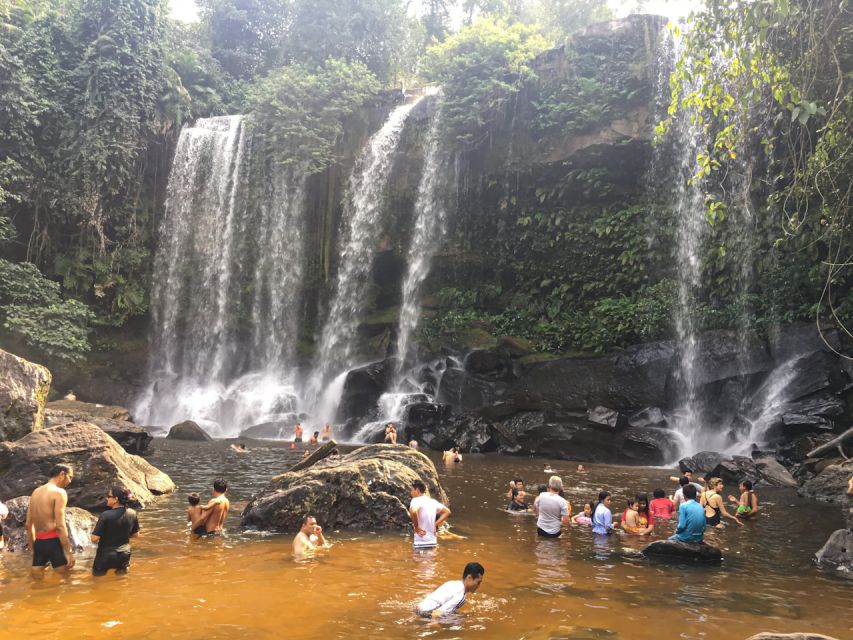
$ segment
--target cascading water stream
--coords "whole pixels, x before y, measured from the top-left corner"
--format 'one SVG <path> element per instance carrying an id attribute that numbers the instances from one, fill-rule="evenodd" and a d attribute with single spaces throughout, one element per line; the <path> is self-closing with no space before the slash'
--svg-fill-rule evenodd
<path id="1" fill-rule="evenodd" d="M 410 355 L 412 336 L 420 319 L 422 286 L 430 271 L 432 259 L 446 233 L 447 215 L 446 193 L 447 157 L 442 153 L 441 136 L 441 101 L 436 104 L 429 131 L 423 171 L 414 210 L 415 214 L 412 238 L 407 257 L 407 272 L 402 285 L 402 301 L 398 329 L 397 353 L 398 357 L 395 375 L 395 387 L 399 387 L 400 375 Z"/>
<path id="2" fill-rule="evenodd" d="M 181 131 L 169 180 L 165 212 L 160 230 L 152 297 L 152 346 L 149 365 L 149 385 L 135 406 L 135 415 L 145 424 L 166 426 L 191 418 L 216 435 L 230 435 L 251 424 L 291 413 L 295 410 L 295 394 L 285 374 L 296 335 L 296 310 L 301 293 L 302 229 L 305 178 L 297 173 L 282 175 L 267 170 L 250 179 L 249 160 L 250 137 L 242 115 L 201 119 Z M 241 307 L 253 310 L 250 330 L 241 332 L 237 324 Z M 252 186 L 264 194 L 259 208 L 248 208 Z"/>
<path id="3" fill-rule="evenodd" d="M 395 108 L 382 128 L 372 136 L 365 146 L 350 176 L 344 214 L 344 224 L 340 244 L 340 260 L 333 298 L 322 334 L 316 364 L 305 392 L 305 404 L 320 421 L 334 418 L 339 398 L 323 392 L 334 377 L 352 366 L 353 343 L 364 307 L 366 292 L 384 216 L 385 193 L 396 150 L 408 115 L 421 99 Z"/>

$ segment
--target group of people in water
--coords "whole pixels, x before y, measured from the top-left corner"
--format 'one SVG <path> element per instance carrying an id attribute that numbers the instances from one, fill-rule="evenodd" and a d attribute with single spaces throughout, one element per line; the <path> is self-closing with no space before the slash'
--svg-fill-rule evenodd
<path id="1" fill-rule="evenodd" d="M 751 481 L 746 479 L 739 484 L 739 496 L 729 495 L 728 500 L 736 511 L 730 513 L 723 498 L 724 482 L 718 477 L 694 479 L 692 470 L 685 469 L 682 476 L 671 476 L 670 480 L 678 483 L 679 487 L 670 497 L 663 488 L 655 488 L 652 501 L 646 493 L 640 493 L 629 499 L 620 519 L 614 522 L 612 511 L 612 494 L 605 490 L 600 491 L 597 499 L 583 504 L 582 511 L 573 516 L 571 503 L 565 498 L 561 476 L 552 475 L 547 484 L 539 485 L 536 498 L 530 503 L 521 477 L 510 481 L 507 510 L 515 512 L 531 510 L 537 515 L 537 533 L 540 537 L 551 538 L 560 537 L 563 527 L 572 524 L 592 527 L 593 534 L 608 535 L 617 530 L 629 535 L 649 535 L 655 530 L 655 522 L 675 520 L 679 523 L 672 539 L 684 542 L 703 542 L 706 527 L 724 528 L 723 517 L 742 526 L 743 520 L 757 517 L 760 511 L 759 502 Z M 545 472 L 554 471 L 546 464 Z M 578 473 L 585 472 L 580 464 Z"/>

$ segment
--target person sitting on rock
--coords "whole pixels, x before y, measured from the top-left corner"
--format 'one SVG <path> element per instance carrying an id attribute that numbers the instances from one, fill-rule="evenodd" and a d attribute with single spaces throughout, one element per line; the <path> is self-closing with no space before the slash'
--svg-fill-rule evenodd
<path id="1" fill-rule="evenodd" d="M 654 531 L 654 525 L 649 520 L 650 515 L 648 511 L 648 505 L 645 503 L 645 511 L 641 511 L 642 507 L 641 497 L 645 497 L 644 493 L 629 501 L 628 507 L 622 517 L 622 528 L 625 533 L 633 535 L 648 535 Z"/>
<path id="2" fill-rule="evenodd" d="M 678 515 L 678 525 L 675 533 L 669 540 L 691 543 L 699 543 L 703 542 L 706 523 L 704 508 L 696 501 L 697 495 L 696 487 L 692 483 L 688 483 L 683 489 L 685 502 L 680 505 Z"/>
<path id="3" fill-rule="evenodd" d="M 654 499 L 649 503 L 649 507 L 651 514 L 654 518 L 668 520 L 672 518 L 675 509 L 673 501 L 666 497 L 665 491 L 661 488 L 656 488 L 653 493 Z"/>
<path id="4" fill-rule="evenodd" d="M 200 497 L 198 493 L 190 493 L 188 497 L 189 506 L 187 510 L 187 521 L 190 526 L 192 533 L 199 536 L 206 535 L 206 522 L 211 511 L 204 511 L 200 505 Z"/>
<path id="5" fill-rule="evenodd" d="M 726 508 L 721 493 L 724 487 L 723 482 L 720 478 L 713 477 L 708 484 L 708 488 L 705 492 L 700 502 L 704 508 L 708 527 L 724 528 L 723 517 L 733 520 L 740 526 L 744 525 L 737 517 L 729 513 Z"/>
<path id="6" fill-rule="evenodd" d="M 76 401 L 76 396 L 73 391 L 74 390 L 69 390 L 67 394 L 63 397 L 64 400 L 69 401 Z"/>
<path id="7" fill-rule="evenodd" d="M 320 437 L 321 441 L 324 442 L 330 441 L 332 437 L 332 428 L 330 424 L 326 423 L 321 432 Z"/>
<path id="8" fill-rule="evenodd" d="M 737 505 L 736 515 L 740 518 L 748 519 L 757 517 L 759 510 L 758 500 L 757 496 L 753 490 L 753 482 L 747 479 L 742 481 L 739 486 L 739 490 L 741 494 L 739 499 L 732 495 L 728 496 L 729 502 Z"/>
<path id="9" fill-rule="evenodd" d="M 317 445 L 319 441 L 319 437 L 320 433 L 319 431 L 315 431 L 309 441 L 310 446 L 311 445 Z"/>
<path id="10" fill-rule="evenodd" d="M 93 530 L 91 538 L 98 546 L 92 569 L 93 576 L 105 576 L 108 570 L 113 569 L 119 574 L 127 573 L 131 558 L 130 539 L 138 537 L 140 528 L 136 512 L 132 507 L 138 507 L 138 504 L 129 490 L 121 486 L 113 486 L 107 494 L 107 510 L 101 514 Z"/>
<path id="11" fill-rule="evenodd" d="M 385 428 L 384 441 L 386 443 L 392 444 L 396 444 L 397 440 L 397 433 L 396 429 L 392 423 L 388 423 Z"/>
<path id="12" fill-rule="evenodd" d="M 452 614 L 465 604 L 467 594 L 476 592 L 483 580 L 484 568 L 478 562 L 471 562 L 464 567 L 462 580 L 448 581 L 424 598 L 415 608 L 418 615 L 435 619 L 445 615 Z"/>
<path id="13" fill-rule="evenodd" d="M 326 547 L 327 543 L 323 535 L 322 527 L 317 522 L 315 517 L 311 515 L 307 515 L 303 520 L 300 530 L 294 538 L 293 543 L 293 554 L 297 557 L 303 557 L 312 553 L 321 547 Z"/>
<path id="14" fill-rule="evenodd" d="M 416 450 L 418 449 L 418 443 L 415 439 L 411 439 L 408 444 L 409 448 Z"/>

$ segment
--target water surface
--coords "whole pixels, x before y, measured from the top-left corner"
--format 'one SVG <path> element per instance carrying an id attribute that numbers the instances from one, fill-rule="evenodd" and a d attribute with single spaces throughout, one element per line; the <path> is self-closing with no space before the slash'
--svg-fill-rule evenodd
<path id="1" fill-rule="evenodd" d="M 225 442 L 191 443 L 156 440 L 150 461 L 173 477 L 180 489 L 140 514 L 144 536 L 134 543 L 134 563 L 128 577 L 91 578 L 91 557 L 81 557 L 69 581 L 52 574 L 37 582 L 28 577 L 28 557 L 5 555 L 0 563 L 0 638 L 75 638 L 235 638 L 545 638 L 646 640 L 676 638 L 738 639 L 760 631 L 809 631 L 853 639 L 853 583 L 822 573 L 811 564 L 811 555 L 842 522 L 840 508 L 800 499 L 791 490 L 767 489 L 760 492 L 765 510 L 758 522 L 709 534 L 709 540 L 722 547 L 726 559 L 721 567 L 676 567 L 649 563 L 635 554 L 650 538 L 615 536 L 598 546 L 587 528 L 573 527 L 560 540 L 537 540 L 534 517 L 503 512 L 508 479 L 519 474 L 529 485 L 547 480 L 542 459 L 468 455 L 462 464 L 447 466 L 433 456 L 450 499 L 452 531 L 460 536 L 443 540 L 438 550 L 424 554 L 412 551 L 410 537 L 401 533 L 329 532 L 332 548 L 312 561 L 296 562 L 289 556 L 292 536 L 236 532 L 240 511 L 252 494 L 301 455 L 278 443 L 249 443 L 251 454 L 235 454 Z M 575 509 L 605 486 L 614 493 L 614 513 L 634 491 L 666 487 L 671 470 L 592 465 L 579 477 L 574 464 L 552 459 L 551 466 L 562 474 Z M 185 495 L 191 491 L 207 492 L 214 475 L 229 480 L 233 510 L 227 539 L 191 541 L 184 526 Z M 459 579 L 463 565 L 475 559 L 486 567 L 485 581 L 458 616 L 446 623 L 431 623 L 412 616 L 413 603 L 447 579 Z M 659 525 L 651 540 L 671 535 L 671 525 Z"/>

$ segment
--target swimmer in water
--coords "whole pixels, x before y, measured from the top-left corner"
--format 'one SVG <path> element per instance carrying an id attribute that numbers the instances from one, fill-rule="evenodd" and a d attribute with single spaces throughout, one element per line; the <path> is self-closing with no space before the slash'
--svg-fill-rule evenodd
<path id="1" fill-rule="evenodd" d="M 555 473 L 555 472 L 547 462 L 544 466 L 543 472 L 546 473 L 551 474 Z"/>
<path id="2" fill-rule="evenodd" d="M 201 536 L 206 534 L 206 522 L 211 511 L 204 511 L 200 505 L 200 497 L 198 493 L 190 493 L 188 497 L 189 506 L 187 510 L 187 521 L 190 526 L 192 533 L 196 535 Z"/>
<path id="3" fill-rule="evenodd" d="M 583 465 L 581 464 L 579 464 L 577 469 L 577 473 L 581 474 L 585 473 L 585 470 Z"/>
<path id="4" fill-rule="evenodd" d="M 322 528 L 317 522 L 313 515 L 307 515 L 303 520 L 302 526 L 293 541 L 293 554 L 298 557 L 303 557 L 312 553 L 319 548 L 328 546 L 323 534 Z"/>
<path id="5" fill-rule="evenodd" d="M 309 440 L 309 444 L 314 445 L 318 444 L 320 432 L 319 431 L 315 431 L 312 436 Z"/>
<path id="6" fill-rule="evenodd" d="M 416 607 L 417 614 L 423 617 L 437 619 L 442 616 L 454 613 L 465 604 L 467 594 L 476 592 L 483 581 L 484 569 L 479 563 L 471 562 L 465 566 L 462 580 L 448 581 L 424 598 Z"/>
<path id="7" fill-rule="evenodd" d="M 449 463 L 453 462 L 454 463 L 462 462 L 462 456 L 460 452 L 458 447 L 452 447 L 451 449 L 443 452 L 443 458 L 444 462 Z"/>
<path id="8" fill-rule="evenodd" d="M 744 480 L 739 484 L 739 489 L 741 493 L 740 500 L 733 495 L 728 496 L 729 501 L 737 506 L 737 510 L 736 515 L 741 518 L 748 519 L 757 517 L 759 511 L 758 500 L 757 496 L 753 490 L 753 483 L 749 480 Z"/>
<path id="9" fill-rule="evenodd" d="M 238 444 L 231 444 L 230 448 L 236 452 L 239 453 L 248 453 L 248 450 L 244 444 L 240 443 Z"/>

